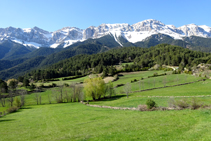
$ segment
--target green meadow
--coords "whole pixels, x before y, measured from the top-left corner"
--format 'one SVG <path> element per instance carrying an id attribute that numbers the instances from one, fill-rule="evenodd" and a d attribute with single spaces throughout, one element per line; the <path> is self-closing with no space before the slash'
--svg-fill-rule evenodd
<path id="1" fill-rule="evenodd" d="M 71 103 L 59 103 L 57 104 L 53 96 L 53 93 L 57 92 L 57 88 L 45 88 L 40 94 L 42 98 L 42 105 L 36 105 L 35 96 L 35 92 L 26 96 L 26 106 L 14 113 L 8 114 L 6 116 L 0 117 L 0 140 L 4 141 L 19 140 L 78 140 L 82 141 L 89 140 L 151 140 L 182 140 L 186 141 L 199 140 L 211 140 L 211 110 L 207 109 L 202 109 L 192 110 L 188 109 L 184 110 L 158 111 L 147 111 L 143 112 L 139 111 L 123 110 L 118 110 L 102 108 L 92 107 L 77 102 Z M 157 104 L 157 106 L 168 107 L 170 100 L 174 99 L 175 101 L 184 99 L 190 102 L 195 98 L 199 104 L 211 105 L 211 93 L 210 88 L 211 84 L 211 80 L 201 81 L 189 84 L 179 86 L 169 87 L 145 91 L 135 92 L 136 91 L 159 87 L 169 86 L 196 81 L 202 79 L 201 77 L 197 77 L 187 74 L 171 74 L 171 72 L 157 71 L 144 71 L 146 72 L 127 73 L 123 73 L 120 75 L 118 80 L 113 82 L 113 86 L 129 83 L 131 86 L 131 92 L 128 99 L 124 93 L 124 85 L 116 88 L 116 96 L 95 101 L 90 101 L 90 105 L 95 105 L 119 107 L 133 107 L 137 108 L 139 104 L 145 104 L 149 98 L 154 100 Z M 88 76 L 72 80 L 63 81 L 63 83 L 70 83 L 83 82 Z M 166 73 L 168 75 L 148 78 L 148 76 L 151 76 L 155 73 L 161 74 Z M 8 107 L 8 103 L 6 108 L 0 106 L 0 112 L 5 111 Z M 67 87 L 63 90 L 71 93 L 71 89 Z M 50 97 L 52 101 L 49 105 L 49 97 Z M 131 83 L 135 79 L 139 81 Z M 86 97 L 87 101 L 92 99 Z"/>

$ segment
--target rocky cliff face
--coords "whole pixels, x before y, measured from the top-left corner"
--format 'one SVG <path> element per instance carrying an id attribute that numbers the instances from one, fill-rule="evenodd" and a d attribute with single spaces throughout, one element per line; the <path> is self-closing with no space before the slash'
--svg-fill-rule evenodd
<path id="1" fill-rule="evenodd" d="M 119 44 L 121 45 L 120 41 L 118 41 L 118 37 L 121 36 L 128 40 L 128 41 L 133 43 L 138 42 L 144 40 L 152 35 L 160 33 L 168 35 L 175 39 L 181 39 L 184 37 L 197 36 L 207 38 L 211 38 L 211 28 L 205 25 L 198 26 L 194 24 L 185 25 L 181 27 L 177 28 L 173 25 L 166 25 L 159 21 L 151 19 L 145 20 L 132 25 L 126 23 L 122 24 L 102 24 L 97 27 L 91 26 L 84 30 L 74 27 L 66 27 L 59 30 L 53 32 L 49 32 L 44 30 L 37 27 L 24 29 L 11 27 L 5 28 L 0 28 L 0 42 L 2 42 L 9 39 L 18 43 L 22 44 L 26 46 L 30 46 L 38 48 L 39 47 L 51 47 L 55 48 L 59 45 L 65 47 L 70 45 L 76 42 L 86 40 L 90 38 L 99 38 L 106 35 L 112 35 Z"/>

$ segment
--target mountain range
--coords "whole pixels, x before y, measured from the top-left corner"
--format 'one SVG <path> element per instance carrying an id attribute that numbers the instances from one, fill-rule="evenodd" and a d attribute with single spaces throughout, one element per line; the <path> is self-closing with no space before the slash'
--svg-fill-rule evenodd
<path id="1" fill-rule="evenodd" d="M 193 50 L 208 52 L 211 52 L 211 28 L 207 26 L 198 26 L 193 24 L 187 25 L 177 28 L 172 25 L 165 25 L 159 21 L 150 19 L 132 25 L 126 24 L 103 24 L 97 27 L 92 26 L 84 30 L 72 27 L 67 27 L 54 32 L 48 32 L 37 27 L 26 29 L 15 28 L 11 27 L 7 28 L 0 28 L 0 79 L 16 78 L 21 75 L 23 75 L 32 70 L 45 68 L 65 59 L 81 54 L 94 54 L 104 52 L 114 48 L 131 47 L 141 47 L 146 48 L 160 44 L 169 44 L 179 46 Z"/>
<path id="2" fill-rule="evenodd" d="M 41 47 L 60 48 L 64 48 L 69 46 L 75 43 L 80 42 L 86 41 L 88 39 L 96 39 L 108 35 L 112 36 L 119 46 L 124 46 L 120 38 L 122 38 L 126 41 L 132 43 L 142 42 L 144 41 L 153 35 L 160 34 L 167 35 L 176 40 L 185 40 L 185 38 L 193 36 L 207 38 L 211 38 L 211 28 L 205 25 L 199 25 L 191 24 L 182 26 L 177 28 L 173 25 L 167 25 L 157 20 L 149 19 L 130 25 L 126 23 L 120 24 L 102 24 L 96 27 L 95 26 L 91 26 L 85 29 L 80 29 L 76 27 L 65 27 L 56 31 L 51 32 L 41 29 L 37 27 L 31 28 L 23 28 L 25 29 L 11 27 L 5 28 L 0 28 L 0 42 L 4 42 L 6 40 L 10 40 L 17 43 L 21 44 L 24 46 L 37 48 Z"/>

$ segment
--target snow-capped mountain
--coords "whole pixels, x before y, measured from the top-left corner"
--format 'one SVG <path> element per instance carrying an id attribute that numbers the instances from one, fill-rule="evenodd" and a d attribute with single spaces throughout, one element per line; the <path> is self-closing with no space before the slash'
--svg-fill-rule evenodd
<path id="1" fill-rule="evenodd" d="M 24 29 L 11 27 L 5 28 L 0 28 L 0 43 L 8 39 L 21 44 L 25 46 L 29 46 L 38 48 L 41 47 L 50 47 L 55 48 L 59 46 L 66 47 L 75 43 L 79 41 L 84 41 L 90 38 L 94 38 L 93 39 L 102 37 L 106 35 L 111 35 L 120 46 L 122 46 L 122 44 L 118 37 L 123 37 L 130 42 L 134 43 L 142 41 L 151 36 L 159 33 L 163 34 L 168 35 L 175 39 L 183 39 L 183 37 L 197 36 L 207 38 L 211 38 L 211 28 L 205 25 L 198 26 L 194 24 L 185 25 L 177 28 L 173 25 L 166 25 L 159 21 L 151 19 L 147 20 L 130 25 L 126 23 L 120 24 L 102 24 L 97 27 L 91 26 L 86 29 L 81 29 L 74 27 L 66 27 L 59 30 L 53 32 L 49 32 L 44 30 L 37 27 L 31 28 L 26 28 Z"/>

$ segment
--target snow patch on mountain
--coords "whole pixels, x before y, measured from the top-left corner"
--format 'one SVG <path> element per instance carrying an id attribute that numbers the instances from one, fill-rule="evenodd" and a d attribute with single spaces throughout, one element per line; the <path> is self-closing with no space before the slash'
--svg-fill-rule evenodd
<path id="1" fill-rule="evenodd" d="M 130 25 L 126 23 L 108 24 L 102 24 L 97 27 L 91 26 L 83 30 L 76 27 L 65 27 L 53 32 L 49 32 L 37 27 L 29 28 L 23 28 L 25 29 L 11 27 L 5 28 L 0 28 L 0 42 L 9 39 L 13 41 L 17 42 L 26 46 L 29 46 L 37 48 L 42 47 L 50 47 L 54 48 L 58 47 L 66 47 L 71 45 L 79 41 L 84 41 L 90 38 L 96 39 L 110 34 L 121 47 L 122 45 L 119 37 L 123 37 L 130 42 L 134 43 L 142 41 L 151 36 L 155 34 L 159 34 L 159 33 L 163 34 L 168 35 L 175 39 L 181 39 L 184 37 L 197 36 L 207 38 L 211 38 L 211 28 L 205 25 L 198 26 L 194 24 L 185 25 L 177 28 L 173 25 L 166 25 L 161 22 L 157 20 L 149 19 Z"/>
<path id="2" fill-rule="evenodd" d="M 17 39 L 13 39 L 12 41 L 23 45 L 25 46 L 37 48 L 37 49 L 40 48 L 41 44 L 40 44 L 33 42 L 28 42 L 24 41 L 24 42 L 20 40 Z"/>

